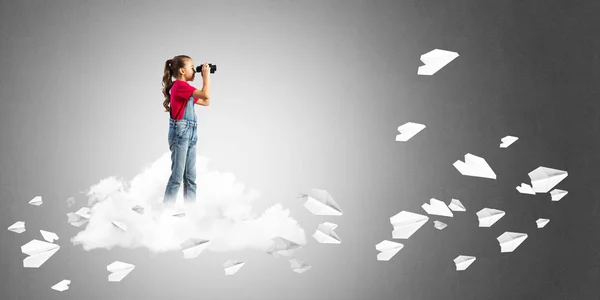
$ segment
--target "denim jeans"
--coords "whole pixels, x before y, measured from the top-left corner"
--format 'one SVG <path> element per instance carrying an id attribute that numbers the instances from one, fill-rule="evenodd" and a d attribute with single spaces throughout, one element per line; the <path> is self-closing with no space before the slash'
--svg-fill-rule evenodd
<path id="1" fill-rule="evenodd" d="M 187 102 L 184 115 L 181 120 L 177 120 L 170 118 L 169 123 L 168 141 L 171 154 L 171 174 L 166 187 L 163 203 L 174 204 L 182 182 L 183 184 L 183 197 L 185 203 L 194 203 L 196 200 L 196 146 L 198 138 L 197 133 L 197 124 L 194 106 L 193 97 L 190 97 Z"/>

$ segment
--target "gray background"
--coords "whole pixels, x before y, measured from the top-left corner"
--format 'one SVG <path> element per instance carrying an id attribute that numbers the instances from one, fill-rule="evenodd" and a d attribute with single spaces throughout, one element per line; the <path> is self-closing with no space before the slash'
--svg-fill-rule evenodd
<path id="1" fill-rule="evenodd" d="M 4 229 L 18 220 L 26 220 L 28 231 L 20 235 L 0 229 L 1 299 L 551 299 L 597 299 L 600 294 L 598 262 L 598 138 L 599 51 L 599 1 L 362 1 L 0 1 L 0 170 L 0 219 Z M 66 223 L 67 199 L 110 175 L 130 178 L 167 151 L 168 114 L 162 110 L 161 79 L 165 60 L 179 54 L 191 55 L 197 65 L 207 61 L 219 65 L 211 80 L 211 107 L 197 107 L 200 154 L 211 159 L 210 169 L 233 173 L 239 181 L 263 194 L 254 207 L 257 212 L 280 202 L 305 229 L 309 243 L 294 256 L 314 266 L 302 276 L 291 271 L 288 262 L 251 249 L 228 253 L 205 252 L 195 260 L 181 260 L 181 252 L 170 252 L 151 257 L 145 249 L 82 250 L 67 240 L 81 230 Z M 420 206 L 431 198 L 462 200 L 468 211 L 446 221 L 450 225 L 440 232 L 429 222 L 404 243 L 404 248 L 388 262 L 377 262 L 375 244 L 392 237 L 389 217 L 403 210 L 424 213 Z M 570 191 L 560 202 L 551 202 L 549 194 L 520 195 L 514 187 L 529 180 L 527 174 L 539 165 L 569 171 L 569 176 L 556 187 Z M 39 235 L 38 228 L 54 228 L 62 248 L 39 269 L 23 269 L 20 246 Z M 343 217 L 312 216 L 294 197 L 306 188 L 326 188 L 344 209 Z M 451 164 L 468 152 L 485 158 L 499 177 L 495 180 L 461 176 Z M 461 55 L 434 76 L 416 76 L 420 55 L 436 48 L 455 51 Z M 342 245 L 320 245 L 310 236 L 322 221 L 337 222 Z M 501 253 L 496 237 L 506 231 L 528 232 L 529 238 L 512 253 Z M 478 228 L 475 212 L 486 206 L 507 211 L 507 215 L 491 228 Z M 108 282 L 106 266 L 116 259 L 134 264 L 137 268 L 119 283 Z M 425 124 L 427 128 L 407 143 L 394 142 L 398 126 L 409 121 Z M 235 276 L 224 276 L 221 264 L 233 256 L 248 262 Z M 478 257 L 465 272 L 456 272 L 452 259 L 461 254 Z M 71 279 L 70 289 L 61 293 L 49 288 L 64 278 Z M 508 150 L 497 147 L 506 134 L 520 137 Z M 44 196 L 44 205 L 36 208 L 26 203 L 38 194 Z M 542 231 L 536 228 L 535 220 L 541 216 L 552 220 Z M 75 204 L 84 206 L 87 199 L 78 197 Z M 201 88 L 200 76 L 191 85 Z"/>

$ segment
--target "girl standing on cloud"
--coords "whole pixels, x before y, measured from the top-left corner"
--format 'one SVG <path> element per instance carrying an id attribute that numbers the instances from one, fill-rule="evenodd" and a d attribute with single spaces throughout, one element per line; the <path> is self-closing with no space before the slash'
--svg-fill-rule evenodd
<path id="1" fill-rule="evenodd" d="M 197 120 L 194 108 L 195 104 L 206 106 L 210 105 L 210 89 L 209 64 L 204 64 L 201 71 L 203 79 L 203 88 L 199 90 L 189 84 L 188 81 L 193 81 L 196 73 L 193 60 L 188 55 L 179 55 L 165 62 L 162 91 L 165 97 L 163 104 L 165 111 L 170 113 L 168 139 L 169 148 L 171 152 L 171 174 L 166 187 L 163 203 L 174 204 L 180 187 L 183 181 L 183 195 L 185 203 L 194 203 L 196 199 L 196 160 L 197 128 Z M 174 76 L 175 82 L 171 81 Z"/>

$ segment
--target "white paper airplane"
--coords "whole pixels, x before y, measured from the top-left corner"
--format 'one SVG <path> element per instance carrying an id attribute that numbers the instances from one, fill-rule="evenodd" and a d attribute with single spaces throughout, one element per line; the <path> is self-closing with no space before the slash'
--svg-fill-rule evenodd
<path id="1" fill-rule="evenodd" d="M 558 201 L 562 199 L 562 198 L 568 194 L 568 191 L 559 189 L 555 189 L 550 192 L 551 196 L 551 200 L 554 201 Z"/>
<path id="2" fill-rule="evenodd" d="M 407 239 L 411 236 L 421 227 L 429 220 L 429 217 L 422 215 L 406 211 L 402 211 L 395 215 L 390 218 L 390 222 L 393 226 L 394 229 L 391 236 L 395 239 Z"/>
<path id="3" fill-rule="evenodd" d="M 9 227 L 8 226 L 8 230 L 19 234 L 26 231 L 25 224 L 26 223 L 22 221 L 18 221 Z"/>
<path id="4" fill-rule="evenodd" d="M 301 193 L 301 198 L 306 199 L 304 205 L 309 211 L 315 215 L 341 216 L 343 212 L 339 205 L 334 201 L 332 197 L 327 191 L 319 189 L 312 189 L 313 193 L 315 197 L 312 197 L 307 194 Z"/>
<path id="5" fill-rule="evenodd" d="M 30 255 L 23 260 L 23 264 L 25 268 L 38 268 L 44 263 L 54 254 L 60 249 L 59 245 L 38 240 L 34 239 L 21 247 L 22 253 Z"/>
<path id="6" fill-rule="evenodd" d="M 445 228 L 446 226 L 447 228 L 447 224 L 444 223 L 436 220 L 434 222 L 434 227 L 439 230 L 441 230 Z"/>
<path id="7" fill-rule="evenodd" d="M 453 211 L 466 211 L 466 209 L 462 203 L 457 199 L 452 199 L 450 204 L 447 206 Z"/>
<path id="8" fill-rule="evenodd" d="M 296 259 L 291 259 L 290 261 L 289 259 L 291 269 L 295 272 L 299 274 L 301 274 L 305 272 L 311 268 L 312 267 L 308 264 L 300 260 Z"/>
<path id="9" fill-rule="evenodd" d="M 476 259 L 476 257 L 472 256 L 458 255 L 454 260 L 454 261 L 456 268 L 457 271 L 462 271 L 468 268 Z"/>
<path id="10" fill-rule="evenodd" d="M 379 243 L 375 246 L 376 250 L 382 252 L 377 254 L 377 260 L 380 261 L 388 261 L 400 251 L 404 246 L 403 244 L 387 240 L 383 240 L 383 241 Z"/>
<path id="11" fill-rule="evenodd" d="M 509 252 L 513 252 L 528 236 L 528 235 L 524 233 L 510 232 L 505 232 L 497 238 L 501 247 L 501 253 Z"/>
<path id="12" fill-rule="evenodd" d="M 485 208 L 480 210 L 480 211 L 476 213 L 478 217 L 479 223 L 479 227 L 490 227 L 494 224 L 505 215 L 505 212 L 500 210 L 488 208 Z"/>
<path id="13" fill-rule="evenodd" d="M 543 228 L 547 225 L 546 224 L 551 220 L 543 218 L 539 218 L 536 222 L 537 228 Z"/>
<path id="14" fill-rule="evenodd" d="M 114 261 L 114 262 L 107 266 L 107 270 L 112 274 L 109 274 L 108 279 L 109 282 L 118 282 L 120 281 L 132 271 L 135 267 L 134 265 L 118 261 Z"/>
<path id="15" fill-rule="evenodd" d="M 72 282 L 69 280 L 62 280 L 62 281 L 58 283 L 51 287 L 53 289 L 61 292 L 65 290 L 68 290 L 69 286 L 69 284 Z"/>
<path id="16" fill-rule="evenodd" d="M 123 222 L 119 221 L 112 221 L 111 223 L 117 228 L 122 231 L 125 232 L 127 231 L 127 224 Z"/>
<path id="17" fill-rule="evenodd" d="M 54 240 L 58 240 L 59 238 L 56 234 L 56 233 L 51 232 L 43 230 L 40 230 L 40 232 L 45 240 L 53 244 Z"/>
<path id="18" fill-rule="evenodd" d="M 429 215 L 436 215 L 440 216 L 453 217 L 453 213 L 452 212 L 446 205 L 443 201 L 438 200 L 434 198 L 430 198 L 430 204 L 426 203 L 423 204 L 422 207 Z"/>
<path id="19" fill-rule="evenodd" d="M 336 244 L 340 244 L 341 240 L 338 235 L 333 231 L 338 225 L 333 223 L 327 222 L 318 225 L 316 232 L 312 236 L 320 243 Z"/>
<path id="20" fill-rule="evenodd" d="M 276 237 L 272 239 L 273 243 L 267 251 L 266 253 L 274 257 L 285 256 L 290 256 L 302 246 L 294 242 L 289 240 L 282 237 Z"/>
<path id="21" fill-rule="evenodd" d="M 458 160 L 452 165 L 463 175 L 466 176 L 478 177 L 483 178 L 496 179 L 496 175 L 494 172 L 484 159 L 469 153 L 465 154 L 465 162 Z"/>
<path id="22" fill-rule="evenodd" d="M 529 185 L 525 183 L 521 183 L 521 186 L 517 186 L 516 188 L 520 194 L 525 194 L 535 195 L 535 193 L 530 185 Z"/>
<path id="23" fill-rule="evenodd" d="M 546 193 L 568 176 L 568 172 L 556 169 L 549 168 L 540 166 L 528 174 L 531 180 L 532 185 L 534 193 Z"/>
<path id="24" fill-rule="evenodd" d="M 396 141 L 400 141 L 405 142 L 412 138 L 426 127 L 425 125 L 411 122 L 408 122 L 398 127 L 397 130 L 401 133 L 397 135 L 396 136 Z"/>
<path id="25" fill-rule="evenodd" d="M 90 218 L 90 214 L 91 210 L 89 207 L 81 207 L 75 214 L 83 218 L 88 219 Z"/>
<path id="26" fill-rule="evenodd" d="M 79 227 L 84 224 L 88 222 L 88 219 L 87 219 L 76 214 L 71 212 L 69 212 L 68 214 L 67 212 L 68 219 L 68 223 L 76 227 Z"/>
<path id="27" fill-rule="evenodd" d="M 133 210 L 138 213 L 140 214 L 144 214 L 144 207 L 143 207 L 139 205 L 134 205 L 136 206 L 132 207 L 132 211 Z"/>
<path id="28" fill-rule="evenodd" d="M 506 148 L 508 147 L 516 141 L 518 140 L 518 137 L 516 137 L 508 135 L 501 139 L 502 143 L 500 144 L 500 148 Z"/>
<path id="29" fill-rule="evenodd" d="M 227 260 L 223 265 L 225 271 L 225 275 L 233 275 L 239 271 L 245 264 L 245 262 L 237 260 Z"/>
<path id="30" fill-rule="evenodd" d="M 30 199 L 29 204 L 36 206 L 39 206 L 43 204 L 42 198 L 41 196 L 38 196 L 34 197 L 31 201 Z"/>
<path id="31" fill-rule="evenodd" d="M 197 238 L 189 238 L 184 242 L 180 244 L 182 250 L 184 254 L 184 258 L 189 259 L 195 258 L 198 257 L 201 252 L 209 245 L 210 241 L 208 240 Z"/>
<path id="32" fill-rule="evenodd" d="M 459 54 L 455 52 L 444 50 L 438 49 L 434 49 L 420 56 L 420 60 L 426 65 L 419 66 L 417 74 L 420 75 L 432 75 L 439 71 L 442 68 L 459 56 Z"/>

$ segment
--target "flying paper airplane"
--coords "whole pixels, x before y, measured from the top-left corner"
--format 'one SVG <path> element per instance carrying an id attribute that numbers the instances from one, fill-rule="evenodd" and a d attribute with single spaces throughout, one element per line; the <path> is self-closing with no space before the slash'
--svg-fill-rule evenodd
<path id="1" fill-rule="evenodd" d="M 62 281 L 58 283 L 51 287 L 53 289 L 61 292 L 65 290 L 68 290 L 69 286 L 68 285 L 72 282 L 69 280 L 62 280 Z"/>
<path id="2" fill-rule="evenodd" d="M 439 230 L 441 230 L 445 228 L 446 226 L 447 228 L 447 224 L 444 223 L 436 220 L 434 222 L 434 227 Z"/>
<path id="3" fill-rule="evenodd" d="M 517 140 L 518 140 L 518 137 L 516 137 L 508 135 L 501 139 L 502 143 L 500 144 L 500 148 L 506 148 L 510 146 L 512 144 Z"/>
<path id="4" fill-rule="evenodd" d="M 143 207 L 139 205 L 134 205 L 136 206 L 132 207 L 132 211 L 133 210 L 138 213 L 140 214 L 144 214 L 144 207 Z"/>
<path id="5" fill-rule="evenodd" d="M 382 252 L 377 254 L 377 260 L 380 261 L 388 261 L 401 250 L 404 246 L 403 244 L 387 240 L 383 240 L 383 241 L 377 244 L 375 248 L 376 248 L 376 250 Z"/>
<path id="6" fill-rule="evenodd" d="M 90 217 L 90 213 L 91 209 L 88 207 L 81 207 L 75 214 L 86 219 L 89 219 Z"/>
<path id="7" fill-rule="evenodd" d="M 421 227 L 429 220 L 429 217 L 422 215 L 406 211 L 402 211 L 395 215 L 390 218 L 390 222 L 393 226 L 394 229 L 391 236 L 395 239 L 407 239 L 411 236 Z"/>
<path id="8" fill-rule="evenodd" d="M 509 252 L 513 252 L 528 236 L 528 235 L 524 233 L 510 232 L 505 232 L 497 238 L 501 247 L 501 253 Z"/>
<path id="9" fill-rule="evenodd" d="M 333 230 L 339 225 L 333 223 L 327 222 L 318 225 L 316 232 L 312 236 L 320 243 L 336 244 L 340 244 L 341 240 L 338 236 Z"/>
<path id="10" fill-rule="evenodd" d="M 546 193 L 568 176 L 568 173 L 565 171 L 544 167 L 541 166 L 528 173 L 533 187 L 533 191 L 537 193 Z"/>
<path id="11" fill-rule="evenodd" d="M 8 230 L 19 234 L 26 231 L 25 226 L 25 222 L 21 221 L 18 221 L 9 227 L 8 226 Z"/>
<path id="12" fill-rule="evenodd" d="M 443 201 L 438 200 L 434 198 L 430 198 L 430 204 L 426 203 L 423 204 L 422 207 L 429 215 L 436 215 L 440 216 L 453 217 L 453 214 Z"/>
<path id="13" fill-rule="evenodd" d="M 490 227 L 494 224 L 505 215 L 505 212 L 500 210 L 488 208 L 483 208 L 485 209 L 482 209 L 476 213 L 478 217 L 479 223 L 479 227 Z"/>
<path id="14" fill-rule="evenodd" d="M 525 183 L 521 183 L 521 186 L 517 186 L 516 188 L 520 194 L 525 194 L 535 195 L 535 193 L 530 185 L 529 185 Z"/>
<path id="15" fill-rule="evenodd" d="M 457 199 L 452 199 L 450 205 L 448 205 L 449 208 L 454 211 L 466 211 L 466 209 L 462 203 Z"/>
<path id="16" fill-rule="evenodd" d="M 315 215 L 341 216 L 343 212 L 339 205 L 334 201 L 332 197 L 327 191 L 319 189 L 311 189 L 314 193 L 315 197 L 312 197 L 307 194 L 301 193 L 300 198 L 307 199 L 304 205 L 309 211 Z"/>
<path id="17" fill-rule="evenodd" d="M 122 231 L 124 232 L 127 231 L 127 224 L 123 222 L 119 221 L 112 221 L 111 223 L 117 228 Z"/>
<path id="18" fill-rule="evenodd" d="M 399 141 L 406 142 L 426 127 L 425 125 L 411 122 L 408 122 L 398 127 L 397 130 L 401 133 L 397 135 L 396 136 L 396 141 Z"/>
<path id="19" fill-rule="evenodd" d="M 295 272 L 299 274 L 301 274 L 305 272 L 311 268 L 312 267 L 308 264 L 300 260 L 296 259 L 291 259 L 290 261 L 289 259 L 291 269 Z"/>
<path id="20" fill-rule="evenodd" d="M 29 204 L 36 206 L 39 206 L 43 204 L 42 198 L 41 196 L 37 196 L 35 197 L 31 200 L 30 200 Z"/>
<path id="21" fill-rule="evenodd" d="M 114 261 L 114 262 L 107 266 L 107 270 L 112 274 L 109 274 L 108 279 L 109 282 L 118 282 L 120 281 L 132 271 L 135 267 L 134 265 L 118 261 Z"/>
<path id="22" fill-rule="evenodd" d="M 267 253 L 274 257 L 279 257 L 280 255 L 285 256 L 290 256 L 297 250 L 302 247 L 300 245 L 294 242 L 284 238 L 280 237 L 276 237 L 272 239 L 273 243 L 267 251 Z"/>
<path id="23" fill-rule="evenodd" d="M 465 156 L 465 162 L 458 160 L 452 165 L 463 175 L 468 176 L 486 178 L 492 179 L 496 179 L 496 175 L 491 168 L 483 158 L 467 153 Z"/>
<path id="24" fill-rule="evenodd" d="M 40 230 L 40 232 L 45 240 L 53 244 L 54 240 L 58 240 L 60 238 L 55 234 L 57 233 L 49 232 L 44 230 Z"/>
<path id="25" fill-rule="evenodd" d="M 201 252 L 207 247 L 210 241 L 208 240 L 197 238 L 189 238 L 184 242 L 180 244 L 182 250 L 184 254 L 184 258 L 189 259 L 198 257 Z"/>
<path id="26" fill-rule="evenodd" d="M 420 59 L 425 65 L 419 67 L 417 74 L 420 75 L 432 75 L 439 71 L 442 68 L 459 56 L 459 53 L 438 49 L 434 49 L 427 53 L 421 55 Z"/>
<path id="27" fill-rule="evenodd" d="M 223 265 L 223 266 L 225 269 L 225 275 L 233 275 L 239 271 L 245 264 L 245 262 L 237 260 L 227 260 Z"/>
<path id="28" fill-rule="evenodd" d="M 25 268 L 38 268 L 44 263 L 54 254 L 60 249 L 59 245 L 38 240 L 34 239 L 21 247 L 22 253 L 30 255 L 23 260 L 23 264 Z"/>
<path id="29" fill-rule="evenodd" d="M 551 200 L 554 201 L 558 201 L 562 199 L 562 198 L 568 194 L 568 191 L 559 189 L 555 189 L 550 192 L 551 196 Z"/>
<path id="30" fill-rule="evenodd" d="M 454 262 L 456 266 L 456 270 L 458 271 L 462 271 L 468 268 L 476 259 L 477 258 L 473 256 L 469 256 L 459 255 L 454 260 Z"/>
<path id="31" fill-rule="evenodd" d="M 541 218 L 539 218 L 536 222 L 537 228 L 544 228 L 546 224 L 550 221 L 549 219 Z"/>
<path id="32" fill-rule="evenodd" d="M 68 223 L 76 227 L 79 227 L 84 224 L 88 222 L 88 219 L 87 219 L 76 214 L 71 212 L 69 212 L 68 214 L 67 212 L 68 219 Z"/>

